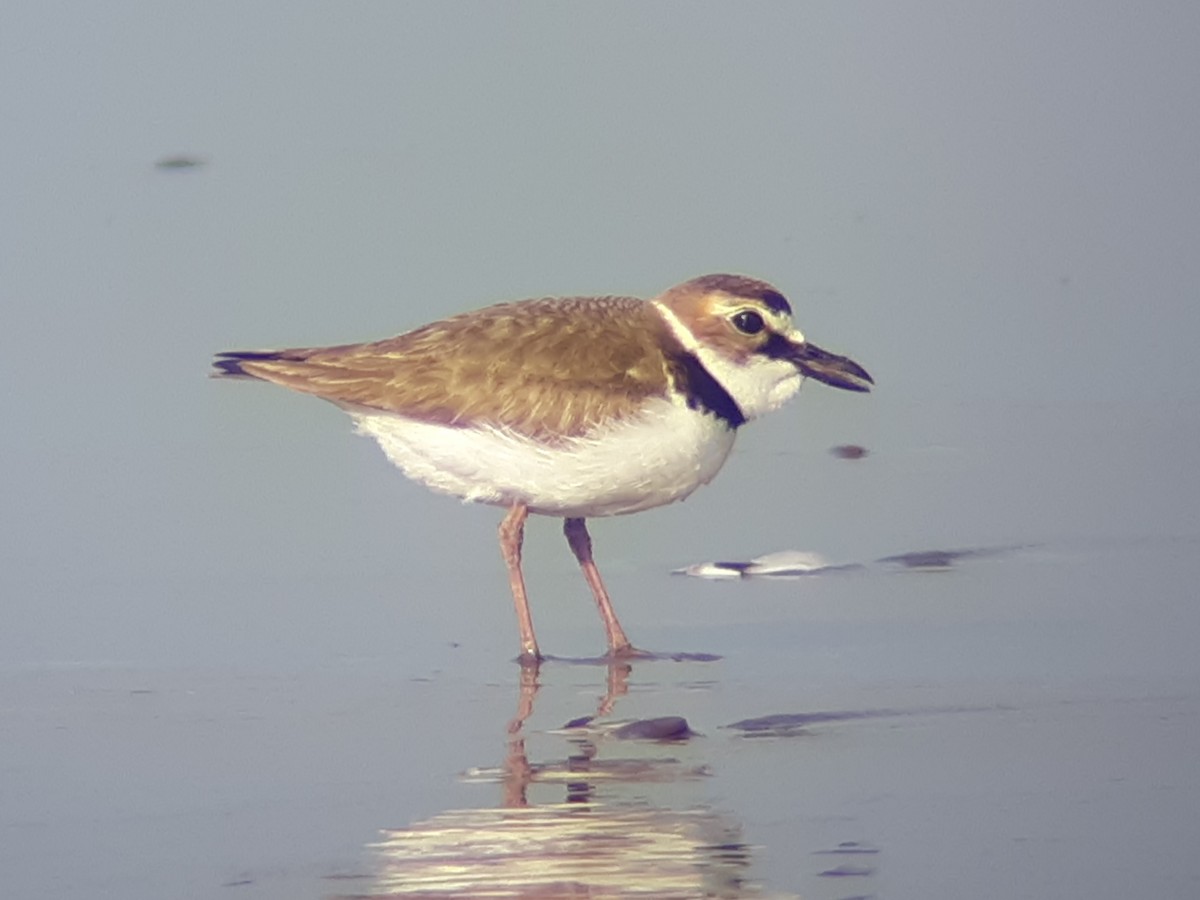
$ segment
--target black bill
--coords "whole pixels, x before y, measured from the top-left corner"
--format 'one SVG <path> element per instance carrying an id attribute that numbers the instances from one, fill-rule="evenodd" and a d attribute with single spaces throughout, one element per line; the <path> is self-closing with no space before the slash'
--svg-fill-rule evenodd
<path id="1" fill-rule="evenodd" d="M 874 383 L 868 372 L 858 364 L 849 358 L 828 352 L 810 343 L 806 342 L 798 345 L 793 345 L 788 356 L 802 374 L 836 388 L 859 392 L 868 392 Z"/>

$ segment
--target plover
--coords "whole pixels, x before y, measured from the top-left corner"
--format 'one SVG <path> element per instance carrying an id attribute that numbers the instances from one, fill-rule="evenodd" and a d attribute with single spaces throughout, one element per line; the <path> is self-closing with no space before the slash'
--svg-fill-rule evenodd
<path id="1" fill-rule="evenodd" d="M 218 377 L 250 377 L 314 395 L 338 405 L 355 420 L 358 432 L 375 439 L 391 462 L 416 481 L 458 498 L 507 508 L 498 533 L 517 613 L 523 663 L 540 660 L 521 567 L 524 525 L 530 513 L 564 518 L 564 533 L 588 583 L 604 623 L 611 658 L 637 654 L 617 618 L 593 558 L 586 518 L 632 513 L 684 499 L 719 472 L 742 425 L 777 408 L 797 393 L 806 376 L 849 391 L 869 391 L 873 379 L 858 363 L 814 346 L 793 324 L 790 302 L 771 284 L 740 275 L 712 274 L 687 281 L 650 300 L 617 296 L 546 298 L 499 304 L 439 321 L 383 341 L 333 346 L 219 353 L 215 362 Z"/>

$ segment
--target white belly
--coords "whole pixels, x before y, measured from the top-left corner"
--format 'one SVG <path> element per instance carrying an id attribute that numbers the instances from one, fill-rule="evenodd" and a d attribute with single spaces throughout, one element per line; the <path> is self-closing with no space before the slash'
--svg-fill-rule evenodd
<path id="1" fill-rule="evenodd" d="M 551 446 L 507 431 L 490 428 L 447 427 L 387 413 L 350 410 L 360 433 L 376 439 L 390 460 L 409 477 L 433 489 L 470 501 L 504 505 L 523 500 L 532 512 L 565 517 L 592 517 L 630 513 L 680 500 L 716 476 L 734 443 L 735 433 L 718 420 L 664 399 L 654 402 L 640 418 Z"/>

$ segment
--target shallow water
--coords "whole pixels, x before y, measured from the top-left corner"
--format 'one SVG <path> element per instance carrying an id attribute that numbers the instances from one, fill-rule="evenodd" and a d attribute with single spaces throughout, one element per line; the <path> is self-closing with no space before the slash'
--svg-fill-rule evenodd
<path id="1" fill-rule="evenodd" d="M 1198 885 L 1190 855 L 1200 818 L 1200 772 L 1193 759 L 1200 728 L 1200 664 L 1192 649 L 1200 618 L 1194 599 L 1200 541 L 1158 503 L 1077 522 L 1078 537 L 1067 536 L 1070 513 L 1058 508 L 1025 525 L 1026 542 L 943 549 L 922 540 L 885 554 L 939 565 L 872 564 L 789 578 L 707 581 L 614 564 L 610 587 L 638 644 L 665 654 L 714 654 L 714 661 L 654 659 L 609 667 L 569 651 L 532 674 L 510 661 L 516 643 L 502 577 L 486 566 L 438 595 L 440 575 L 425 576 L 444 613 L 384 636 L 364 617 L 357 653 L 311 654 L 324 638 L 292 621 L 286 644 L 311 648 L 302 665 L 279 643 L 236 662 L 81 661 L 8 666 L 0 682 L 6 718 L 3 869 L 11 896 L 171 896 L 184 884 L 189 894 L 255 897 L 518 896 L 609 895 L 636 883 L 650 896 L 961 897 L 1074 896 L 1190 896 Z M 582 583 L 564 564 L 532 596 L 547 648 L 585 652 L 603 639 Z M 621 722 L 683 716 L 692 734 L 670 741 L 621 738 Z M 957 443 L 959 455 L 987 469 L 1005 452 L 986 441 Z M 839 555 L 871 564 L 885 539 L 870 526 L 863 524 L 860 553 Z M 893 464 L 887 477 L 914 483 L 920 453 Z M 216 619 L 193 636 L 201 647 L 229 626 Z M 1126 457 L 1160 444 L 1160 436 L 1143 432 Z M 304 585 L 281 583 L 303 609 Z M 350 586 L 341 609 L 364 608 Z M 262 602 L 258 587 L 241 602 Z"/>

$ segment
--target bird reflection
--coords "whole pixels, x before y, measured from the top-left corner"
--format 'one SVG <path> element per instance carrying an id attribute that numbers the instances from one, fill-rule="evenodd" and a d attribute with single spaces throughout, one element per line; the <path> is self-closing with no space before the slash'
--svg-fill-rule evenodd
<path id="1" fill-rule="evenodd" d="M 680 748 L 682 757 L 695 757 L 697 744 L 680 717 L 624 722 L 605 721 L 628 689 L 632 666 L 624 661 L 608 665 L 604 692 L 594 714 L 537 735 L 558 737 L 565 746 L 563 758 L 530 761 L 526 725 L 533 715 L 541 684 L 539 666 L 521 667 L 516 714 L 508 723 L 503 766 L 469 770 L 465 779 L 501 785 L 501 805 L 497 808 L 451 810 L 405 828 L 386 830 L 375 848 L 379 864 L 366 895 L 374 900 L 395 897 L 551 897 L 744 898 L 767 896 L 746 879 L 751 856 L 735 819 L 702 806 L 672 806 L 670 796 L 679 785 L 699 781 L 709 775 L 707 765 L 669 753 Z M 529 790 L 536 784 L 552 791 L 553 802 L 531 803 Z"/>

